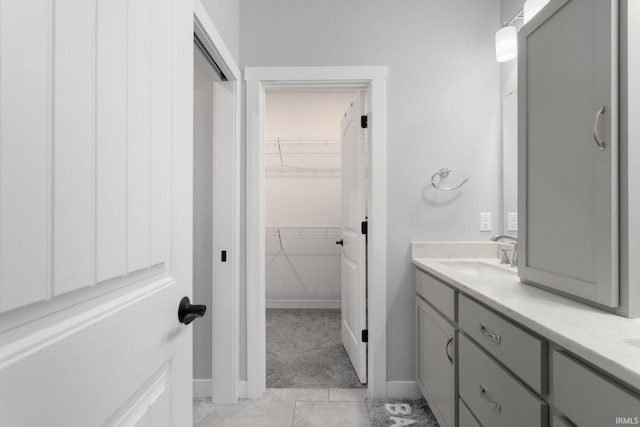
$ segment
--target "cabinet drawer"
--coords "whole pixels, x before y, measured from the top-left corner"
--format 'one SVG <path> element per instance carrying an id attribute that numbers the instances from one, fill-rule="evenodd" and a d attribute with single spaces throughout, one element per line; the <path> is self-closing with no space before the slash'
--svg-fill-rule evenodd
<path id="1" fill-rule="evenodd" d="M 551 427 L 576 427 L 573 425 L 563 417 L 555 415 L 554 415 L 552 419 L 552 423 Z"/>
<path id="2" fill-rule="evenodd" d="M 463 401 L 459 398 L 459 427 L 482 427 L 477 421 L 471 413 Z"/>
<path id="3" fill-rule="evenodd" d="M 458 309 L 459 327 L 475 340 L 487 351 L 493 355 L 536 391 L 542 394 L 547 394 L 547 343 L 473 301 L 464 295 L 460 295 Z"/>
<path id="4" fill-rule="evenodd" d="M 431 276 L 421 271 L 416 269 L 416 292 L 444 314 L 450 321 L 454 321 L 454 299 L 455 293 L 454 289 L 448 286 Z"/>
<path id="5" fill-rule="evenodd" d="M 577 361 L 558 351 L 552 351 L 552 392 L 555 406 L 574 423 L 582 427 L 624 424 L 618 418 L 634 421 L 640 419 L 640 397 L 631 393 Z"/>
<path id="6" fill-rule="evenodd" d="M 499 427 L 544 427 L 548 425 L 548 408 L 546 403 L 533 394 L 486 355 L 474 344 L 462 335 L 459 335 L 459 394 L 471 411 L 484 426 Z"/>

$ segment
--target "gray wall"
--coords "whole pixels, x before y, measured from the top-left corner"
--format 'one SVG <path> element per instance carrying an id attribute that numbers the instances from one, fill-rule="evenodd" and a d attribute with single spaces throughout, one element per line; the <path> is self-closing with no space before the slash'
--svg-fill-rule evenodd
<path id="1" fill-rule="evenodd" d="M 236 63 L 239 63 L 239 25 L 240 19 L 239 15 L 240 5 L 240 0 L 200 0 L 210 16 L 213 23 L 220 34 Z"/>
<path id="2" fill-rule="evenodd" d="M 414 381 L 413 322 L 414 275 L 410 260 L 410 242 L 414 240 L 443 241 L 486 241 L 493 234 L 479 231 L 479 212 L 493 212 L 493 231 L 500 230 L 500 68 L 495 59 L 494 35 L 500 25 L 500 0 L 407 0 L 400 2 L 373 0 L 366 2 L 351 0 L 296 1 L 274 0 L 243 0 L 240 4 L 240 66 L 309 66 L 388 65 L 388 271 L 387 275 L 388 303 L 388 381 Z M 452 193 L 438 192 L 430 187 L 430 176 L 444 166 L 454 169 L 447 184 L 454 184 L 468 176 L 469 182 L 460 190 Z M 244 366 L 241 377 L 246 378 Z"/>

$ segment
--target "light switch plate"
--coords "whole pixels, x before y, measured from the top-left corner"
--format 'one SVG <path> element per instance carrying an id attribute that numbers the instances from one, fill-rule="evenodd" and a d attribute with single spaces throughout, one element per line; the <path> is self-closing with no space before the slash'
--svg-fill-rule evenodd
<path id="1" fill-rule="evenodd" d="M 492 224 L 491 213 L 480 213 L 480 231 L 491 231 L 492 229 Z"/>
<path id="2" fill-rule="evenodd" d="M 509 212 L 507 215 L 507 231 L 518 231 L 518 213 L 516 212 Z"/>

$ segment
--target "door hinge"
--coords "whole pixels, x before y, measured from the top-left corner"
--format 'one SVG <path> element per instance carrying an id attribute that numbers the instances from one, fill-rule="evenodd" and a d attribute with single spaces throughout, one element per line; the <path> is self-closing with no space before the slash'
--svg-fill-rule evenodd
<path id="1" fill-rule="evenodd" d="M 366 235 L 368 234 L 368 221 L 366 220 L 361 222 L 361 234 Z"/>
<path id="2" fill-rule="evenodd" d="M 362 342 L 364 343 L 368 343 L 368 331 L 367 329 L 363 329 L 361 333 Z"/>
<path id="3" fill-rule="evenodd" d="M 365 129 L 368 128 L 368 116 L 366 115 L 362 115 L 361 118 L 361 128 Z"/>

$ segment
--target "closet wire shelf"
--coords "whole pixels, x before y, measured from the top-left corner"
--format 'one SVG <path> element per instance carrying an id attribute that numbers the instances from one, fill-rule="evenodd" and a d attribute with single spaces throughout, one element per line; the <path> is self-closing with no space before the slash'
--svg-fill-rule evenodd
<path id="1" fill-rule="evenodd" d="M 286 236 L 309 237 L 335 237 L 341 235 L 341 228 L 337 226 L 305 227 L 279 226 L 273 227 L 266 227 L 266 236 L 271 237 Z"/>
<path id="2" fill-rule="evenodd" d="M 340 176 L 341 148 L 340 140 L 328 138 L 315 138 L 311 139 L 297 138 L 292 139 L 282 138 L 271 138 L 265 140 L 265 171 L 268 176 L 297 176 L 304 175 L 327 176 Z M 321 156 L 320 160 L 311 160 L 308 156 Z"/>
<path id="3" fill-rule="evenodd" d="M 302 227 L 278 226 L 276 227 L 266 227 L 266 246 L 265 254 L 268 260 L 266 267 L 266 271 L 279 256 L 283 256 L 291 266 L 294 267 L 288 255 L 339 256 L 342 248 L 335 243 L 341 237 L 341 228 L 336 226 L 314 227 Z"/>

